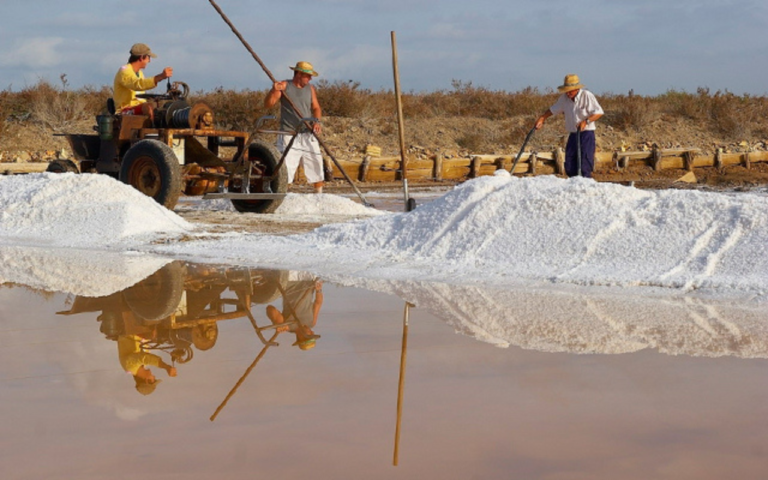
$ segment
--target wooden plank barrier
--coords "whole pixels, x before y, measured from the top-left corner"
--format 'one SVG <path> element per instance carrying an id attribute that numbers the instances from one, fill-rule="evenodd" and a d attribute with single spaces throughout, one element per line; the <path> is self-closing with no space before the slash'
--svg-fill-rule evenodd
<path id="1" fill-rule="evenodd" d="M 49 163 L 39 162 L 33 163 L 0 163 L 0 174 L 6 175 L 45 172 Z"/>
<path id="2" fill-rule="evenodd" d="M 768 163 L 768 151 L 725 153 L 719 150 L 712 154 L 702 155 L 699 149 L 657 149 L 644 151 L 595 152 L 595 172 L 636 167 L 648 167 L 656 171 L 668 169 L 682 169 L 693 172 L 696 168 L 722 168 L 739 165 L 749 169 L 755 163 Z M 480 176 L 492 175 L 500 168 L 510 170 L 516 155 L 471 155 L 467 157 L 446 158 L 438 154 L 425 159 L 408 159 L 408 178 L 415 180 L 463 180 Z M 385 182 L 401 180 L 399 156 L 379 157 L 367 155 L 362 157 L 343 160 L 339 159 L 339 163 L 349 176 L 361 182 Z M 539 175 L 564 174 L 564 153 L 562 147 L 552 151 L 524 152 L 513 173 L 517 175 Z M 44 172 L 49 163 L 38 162 L 34 163 L 0 163 L 0 174 L 14 174 Z M 338 168 L 326 161 L 326 168 L 336 180 L 344 177 Z M 298 182 L 306 179 L 300 166 L 295 177 Z"/>
<path id="3" fill-rule="evenodd" d="M 768 152 L 730 153 L 717 152 L 709 155 L 702 155 L 699 149 L 657 149 L 644 151 L 595 152 L 595 171 L 620 170 L 635 167 L 647 167 L 657 171 L 669 169 L 681 169 L 691 171 L 697 168 L 711 167 L 720 168 L 735 165 L 741 165 L 749 168 L 751 164 L 758 162 L 768 162 Z M 409 160 L 408 178 L 416 180 L 464 180 L 480 176 L 493 175 L 498 168 L 510 169 L 514 161 L 515 155 L 499 155 L 479 154 L 466 157 L 446 158 L 440 155 L 435 155 L 427 159 Z M 364 182 L 394 181 L 399 179 L 399 157 L 364 157 L 359 160 L 341 160 L 342 167 L 352 176 Z M 553 151 L 535 152 L 524 152 L 513 173 L 517 175 L 541 175 L 564 174 L 564 153 L 561 147 Z M 334 178 L 341 177 L 341 173 L 334 169 Z"/>

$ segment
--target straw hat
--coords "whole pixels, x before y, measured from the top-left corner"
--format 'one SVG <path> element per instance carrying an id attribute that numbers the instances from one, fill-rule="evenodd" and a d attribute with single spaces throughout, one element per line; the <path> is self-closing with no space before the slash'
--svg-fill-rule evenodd
<path id="1" fill-rule="evenodd" d="M 558 87 L 558 91 L 564 93 L 575 90 L 580 89 L 585 87 L 580 82 L 578 75 L 574 74 L 567 74 L 564 79 L 563 85 Z"/>
<path id="2" fill-rule="evenodd" d="M 320 74 L 314 70 L 312 64 L 308 62 L 302 61 L 298 61 L 295 67 L 289 67 L 291 70 L 296 71 L 314 76 L 318 76 Z"/>

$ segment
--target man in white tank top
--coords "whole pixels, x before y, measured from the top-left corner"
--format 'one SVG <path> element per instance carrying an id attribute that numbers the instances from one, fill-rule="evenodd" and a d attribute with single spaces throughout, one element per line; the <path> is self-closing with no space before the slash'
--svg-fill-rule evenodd
<path id="1" fill-rule="evenodd" d="M 281 104 L 281 130 L 298 132 L 290 150 L 286 155 L 285 162 L 288 173 L 288 183 L 292 183 L 298 166 L 302 164 L 308 183 L 312 184 L 316 193 L 322 193 L 324 182 L 324 174 L 323 161 L 318 142 L 313 133 L 306 130 L 302 118 L 312 117 L 316 120 L 312 124 L 313 131 L 319 134 L 321 130 L 320 120 L 322 116 L 322 111 L 318 101 L 315 89 L 309 82 L 313 77 L 318 75 L 311 64 L 300 60 L 295 67 L 290 67 L 294 72 L 293 79 L 275 82 L 265 99 L 264 106 L 271 109 L 279 100 Z M 282 153 L 290 141 L 291 134 L 278 135 L 277 147 Z M 286 95 L 299 111 L 298 116 L 286 99 Z"/>

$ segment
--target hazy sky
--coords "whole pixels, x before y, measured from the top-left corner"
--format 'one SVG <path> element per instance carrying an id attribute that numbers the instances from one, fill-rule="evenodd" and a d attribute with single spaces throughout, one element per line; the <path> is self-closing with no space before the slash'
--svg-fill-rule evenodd
<path id="1" fill-rule="evenodd" d="M 453 79 L 493 89 L 515 91 L 530 86 L 544 89 L 560 85 L 566 72 L 577 73 L 593 92 L 656 94 L 672 89 L 694 91 L 701 86 L 759 95 L 768 93 L 768 32 L 768 2 L 752 0 L 515 1 L 481 0 L 311 0 L 277 1 L 215 0 L 278 79 L 290 77 L 289 67 L 301 59 L 312 62 L 325 80 L 359 81 L 363 87 L 392 89 L 393 83 L 390 31 L 396 31 L 402 91 L 450 90 Z M 0 0 L 0 88 L 17 90 L 46 79 L 58 84 L 60 75 L 65 73 L 71 87 L 109 85 L 133 43 L 146 42 L 158 55 L 145 72 L 153 76 L 164 66 L 174 66 L 174 79 L 188 83 L 193 91 L 216 88 L 263 89 L 270 85 L 267 77 L 207 0 L 140 0 L 122 1 Z"/>

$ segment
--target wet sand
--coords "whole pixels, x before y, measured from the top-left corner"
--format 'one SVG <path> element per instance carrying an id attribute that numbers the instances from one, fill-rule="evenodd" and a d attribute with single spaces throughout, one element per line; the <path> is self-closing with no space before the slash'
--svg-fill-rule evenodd
<path id="1" fill-rule="evenodd" d="M 408 479 L 412 478 L 629 479 L 763 479 L 768 473 L 768 380 L 765 357 L 670 355 L 651 348 L 624 354 L 549 353 L 513 345 L 503 349 L 461 333 L 425 306 L 410 308 L 397 466 L 393 466 L 403 334 L 404 300 L 396 295 L 340 286 L 328 280 L 323 283 L 324 300 L 314 332 L 321 336 L 312 350 L 299 350 L 290 331 L 277 336 L 278 346 L 268 347 L 247 376 L 242 378 L 264 347 L 247 317 L 220 320 L 215 345 L 206 350 L 192 349 L 193 355 L 186 363 L 176 362 L 178 377 L 156 372 L 162 381 L 150 395 L 141 395 L 119 363 L 117 344 L 100 331 L 106 306 L 70 315 L 56 314 L 81 305 L 73 295 L 36 292 L 22 287 L 0 287 L 0 419 L 0 468 L 4 478 L 91 479 L 134 477 L 202 479 L 223 478 Z M 265 295 L 249 307 L 257 325 L 267 325 L 266 304 L 284 308 L 280 295 Z M 194 293 L 191 288 L 183 295 L 190 309 Z M 765 338 L 741 338 L 744 342 L 765 343 Z M 242 379 L 227 404 L 222 403 Z M 584 313 L 573 309 L 574 322 Z M 234 298 L 231 289 L 220 298 Z M 169 352 L 157 352 L 169 362 Z M 739 329 L 738 318 L 729 327 Z"/>

